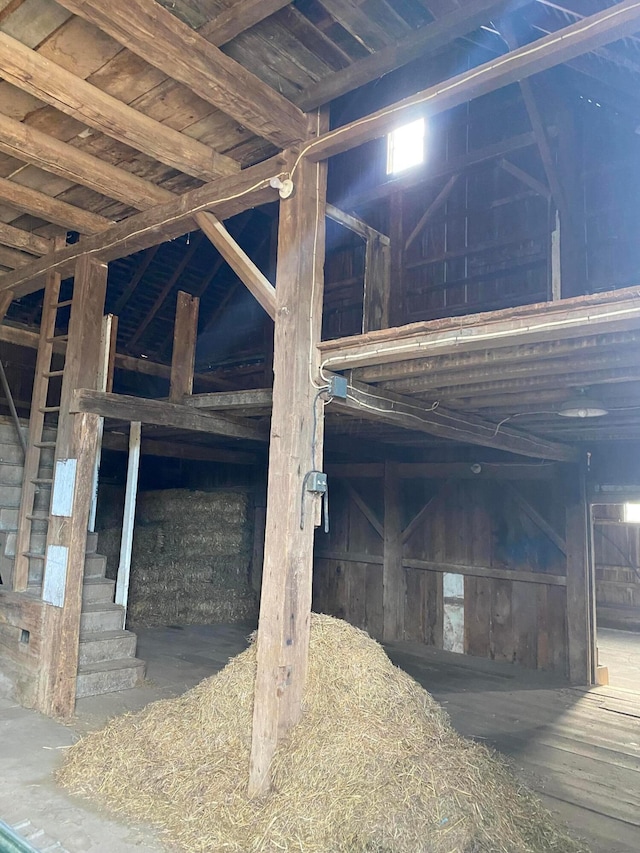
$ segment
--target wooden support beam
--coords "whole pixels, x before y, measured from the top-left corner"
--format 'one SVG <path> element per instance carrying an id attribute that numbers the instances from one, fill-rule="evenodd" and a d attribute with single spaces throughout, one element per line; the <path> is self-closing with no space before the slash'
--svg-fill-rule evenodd
<path id="1" fill-rule="evenodd" d="M 5 223 L 0 223 L 0 243 L 29 254 L 41 256 L 53 251 L 53 241 Z"/>
<path id="2" fill-rule="evenodd" d="M 420 527 L 433 510 L 434 507 L 448 490 L 449 482 L 445 481 L 441 488 L 426 502 L 420 510 L 407 525 L 402 531 L 400 536 L 402 545 L 406 544 L 419 527 Z M 398 470 L 396 476 L 401 477 Z"/>
<path id="3" fill-rule="evenodd" d="M 274 350 L 274 380 L 264 562 L 257 645 L 257 670 L 255 686 L 249 783 L 250 796 L 262 795 L 269 790 L 271 761 L 279 739 L 300 719 L 307 666 L 311 602 L 314 526 L 318 520 L 320 496 L 306 492 L 309 471 L 321 468 L 323 425 L 323 412 L 314 383 L 317 367 L 316 345 L 321 333 L 325 236 L 326 167 L 301 160 L 296 173 L 296 192 L 280 204 Z M 319 116 L 313 132 L 321 131 L 326 121 Z"/>
<path id="4" fill-rule="evenodd" d="M 516 504 L 527 516 L 550 540 L 566 557 L 567 551 L 567 545 L 565 540 L 539 512 L 529 502 L 512 483 L 506 482 L 505 487 L 509 496 Z"/>
<path id="5" fill-rule="evenodd" d="M 348 213 L 331 204 L 326 204 L 326 215 L 334 221 L 357 234 L 367 241 L 371 238 L 377 238 L 386 245 L 390 245 L 390 238 L 375 229 L 363 220 L 353 214 Z"/>
<path id="6" fill-rule="evenodd" d="M 524 170 L 518 167 L 507 159 L 505 158 L 499 161 L 499 165 L 502 169 L 538 194 L 546 198 L 550 198 L 551 193 L 549 187 L 541 182 Z"/>
<path id="7" fill-rule="evenodd" d="M 273 395 L 271 387 L 256 389 L 195 394 L 184 400 L 185 403 L 195 408 L 211 411 L 239 411 L 265 408 L 271 410 Z"/>
<path id="8" fill-rule="evenodd" d="M 414 570 L 451 573 L 466 576 L 510 580 L 534 584 L 567 587 L 567 580 L 566 576 L 541 572 L 536 572 L 502 569 L 491 566 L 482 566 L 444 563 L 439 561 L 435 562 L 416 559 L 406 559 L 402 562 L 405 568 Z"/>
<path id="9" fill-rule="evenodd" d="M 195 215 L 196 223 L 213 244 L 221 255 L 272 319 L 275 317 L 275 288 L 233 238 L 221 222 L 211 213 L 202 212 Z"/>
<path id="10" fill-rule="evenodd" d="M 384 526 L 383 549 L 383 640 L 388 641 L 404 640 L 404 624 L 406 589 L 406 582 L 403 566 L 403 549 L 401 511 L 401 482 L 398 476 L 396 464 L 387 461 L 385 465 L 384 480 Z"/>
<path id="11" fill-rule="evenodd" d="M 25 162 L 70 181 L 85 186 L 106 197 L 118 200 L 139 210 L 143 210 L 174 198 L 174 194 L 151 182 L 89 154 L 82 150 L 46 134 L 29 125 L 0 114 L 0 151 L 20 161 Z"/>
<path id="12" fill-rule="evenodd" d="M 65 8 L 91 22 L 134 53 L 170 77 L 184 84 L 197 95 L 221 110 L 255 133 L 282 148 L 305 139 L 306 121 L 302 111 L 157 3 L 150 0 L 112 0 L 107 7 L 101 0 L 59 0 Z"/>
<path id="13" fill-rule="evenodd" d="M 401 428 L 421 432 L 464 443 L 496 448 L 530 457 L 561 461 L 574 461 L 577 453 L 571 446 L 536 437 L 525 432 L 503 427 L 497 429 L 496 424 L 468 413 L 459 413 L 440 406 L 431 407 L 424 403 L 362 384 L 358 383 L 349 385 L 349 395 L 346 401 L 335 399 L 331 405 L 366 419 L 379 421 Z"/>
<path id="14" fill-rule="evenodd" d="M 196 253 L 202 240 L 202 235 L 197 235 L 188 248 L 161 290 L 151 308 L 140 323 L 125 347 L 130 351 L 133 349 L 164 304 L 165 301 L 169 295 Z"/>
<path id="15" fill-rule="evenodd" d="M 0 201 L 4 204 L 17 210 L 66 228 L 76 230 L 81 234 L 95 234 L 105 230 L 114 224 L 111 220 L 62 201 L 30 188 L 4 178 L 0 178 Z"/>
<path id="16" fill-rule="evenodd" d="M 156 425 L 263 442 L 267 439 L 266 433 L 260 428 L 250 423 L 221 416 L 205 414 L 185 405 L 161 400 L 148 399 L 118 394 L 101 392 L 88 389 L 79 389 L 74 393 L 71 412 L 88 412 L 119 420 L 134 421 Z"/>
<path id="17" fill-rule="evenodd" d="M 109 261 L 161 243 L 186 233 L 193 228 L 192 221 L 194 214 L 202 210 L 211 209 L 219 219 L 223 220 L 247 209 L 277 198 L 277 193 L 269 184 L 270 179 L 281 171 L 282 160 L 279 156 L 245 169 L 238 175 L 220 179 L 195 189 L 143 213 L 134 215 L 104 231 L 45 257 L 3 277 L 0 282 L 0 290 L 13 289 L 17 298 L 40 289 L 43 276 L 51 269 L 63 275 L 69 274 L 78 258 L 87 254 Z M 2 193 L 2 183 L 0 179 L 0 197 Z M 8 181 L 12 187 L 18 186 Z"/>
<path id="18" fill-rule="evenodd" d="M 328 132 L 306 144 L 303 150 L 308 158 L 316 162 L 354 148 L 385 135 L 398 125 L 420 114 L 435 115 L 560 64 L 631 33 L 639 27 L 640 9 L 635 0 L 623 1 L 523 47 L 464 72 L 444 82 L 432 86 L 379 111 Z"/>
<path id="19" fill-rule="evenodd" d="M 206 445 L 185 443 L 176 440 L 164 441 L 143 436 L 141 446 L 141 455 L 181 459 L 188 459 L 203 462 L 218 462 L 245 465 L 254 465 L 258 462 L 259 458 L 256 454 L 232 449 L 212 447 Z M 116 452 L 128 452 L 129 446 L 127 436 L 119 432 L 105 432 L 102 441 L 103 448 Z"/>
<path id="20" fill-rule="evenodd" d="M 341 71 L 334 72 L 306 89 L 297 101 L 303 109 L 309 109 L 326 103 L 413 61 L 432 53 L 438 53 L 453 41 L 477 29 L 488 22 L 508 8 L 512 10 L 525 4 L 526 0 L 516 0 L 510 3 L 493 0 L 466 0 L 465 4 L 440 17 L 435 21 L 418 29 L 396 43 L 378 50 Z"/>
<path id="21" fill-rule="evenodd" d="M 364 332 L 388 327 L 390 322 L 391 280 L 391 248 L 389 238 L 381 239 L 385 235 L 375 234 L 367 239 L 365 251 L 364 289 L 363 304 L 363 319 L 362 328 Z"/>
<path id="22" fill-rule="evenodd" d="M 205 24 L 198 30 L 199 34 L 215 45 L 219 46 L 228 42 L 289 4 L 290 0 L 243 0 L 239 3 L 235 3 L 219 12 L 213 20 Z"/>
<path id="23" fill-rule="evenodd" d="M 230 175 L 239 171 L 240 165 L 230 158 L 219 154 L 208 146 L 176 130 L 149 117 L 75 75 L 5 33 L 0 33 L 0 73 L 6 81 L 79 121 L 175 169 L 208 182 L 217 175 Z"/>
<path id="24" fill-rule="evenodd" d="M 567 473 L 568 481 L 566 506 L 567 602 L 568 670 L 569 679 L 573 684 L 590 685 L 594 683 L 595 667 L 595 627 L 592 623 L 593 569 L 589 544 L 589 519 L 584 472 L 575 469 Z"/>
<path id="25" fill-rule="evenodd" d="M 344 484 L 345 489 L 349 496 L 369 523 L 380 537 L 384 539 L 384 526 L 380 521 L 377 516 L 353 486 L 346 480 Z"/>
<path id="26" fill-rule="evenodd" d="M 180 402 L 185 395 L 191 395 L 193 388 L 195 357 L 198 323 L 199 299 L 179 290 L 177 298 L 172 357 L 169 398 L 171 402 Z"/>
<path id="27" fill-rule="evenodd" d="M 120 551 L 115 594 L 115 604 L 122 606 L 124 610 L 122 629 L 126 623 L 126 612 L 128 600 L 131 562 L 133 543 L 140 457 L 141 449 L 141 423 L 133 421 L 130 426 L 127 473 L 125 491 L 125 498 Z"/>
<path id="28" fill-rule="evenodd" d="M 446 201 L 451 193 L 460 176 L 459 174 L 454 174 L 449 179 L 433 201 L 427 208 L 423 214 L 407 239 L 404 248 L 406 252 L 409 249 L 416 237 L 420 235 L 427 223 Z"/>
<path id="29" fill-rule="evenodd" d="M 413 324 L 320 343 L 323 369 L 338 370 L 408 361 L 421 357 L 463 353 L 507 346 L 512 347 L 552 341 L 560 341 L 637 328 L 640 320 L 640 309 L 637 286 L 593 295 L 575 297 L 554 303 L 539 303 L 528 306 Z"/>

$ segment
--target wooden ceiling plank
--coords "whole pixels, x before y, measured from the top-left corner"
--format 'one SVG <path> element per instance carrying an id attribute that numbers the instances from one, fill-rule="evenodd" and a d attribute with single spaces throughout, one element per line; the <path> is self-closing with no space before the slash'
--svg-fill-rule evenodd
<path id="1" fill-rule="evenodd" d="M 502 0 L 468 0 L 463 6 L 418 29 L 395 44 L 383 48 L 343 70 L 334 73 L 305 90 L 296 102 L 303 109 L 308 110 L 326 103 L 432 52 L 438 51 L 456 39 L 468 34 L 504 11 L 507 5 L 511 10 L 523 5 L 530 0 L 514 0 L 513 4 Z"/>
<path id="2" fill-rule="evenodd" d="M 228 175 L 239 171 L 239 164 L 230 158 L 219 154 L 204 144 L 152 119 L 45 58 L 0 31 L 0 72 L 6 81 L 99 131 L 148 155 L 171 167 L 207 182 L 218 175 Z"/>
<path id="3" fill-rule="evenodd" d="M 149 0 L 112 0 L 107 5 L 100 0 L 59 0 L 66 9 L 88 20 L 162 72 L 185 85 L 195 93 L 262 137 L 282 148 L 306 138 L 306 119 L 299 109 L 158 4 Z"/>
<path id="4" fill-rule="evenodd" d="M 82 234 L 96 234 L 108 228 L 114 224 L 111 220 L 80 208 L 4 178 L 0 178 L 0 200 L 5 204 L 19 211 L 53 223 L 57 225 L 75 230 Z"/>
<path id="5" fill-rule="evenodd" d="M 53 250 L 53 241 L 5 223 L 0 223 L 0 243 L 6 246 L 26 252 L 33 255 L 40 256 L 44 255 Z"/>
<path id="6" fill-rule="evenodd" d="M 364 47 L 370 51 L 378 51 L 385 48 L 391 40 L 389 32 L 364 11 L 352 0 L 322 0 L 322 4 L 332 17 L 336 21 L 346 30 Z"/>
<path id="7" fill-rule="evenodd" d="M 640 26 L 640 5 L 634 0 L 624 0 L 616 4 L 552 34 L 421 91 L 390 106 L 328 132 L 306 144 L 302 152 L 315 163 L 385 135 L 400 123 L 409 121 L 416 115 L 435 115 L 565 62 L 631 33 Z"/>
<path id="8" fill-rule="evenodd" d="M 193 229 L 192 220 L 195 212 L 210 208 L 221 221 L 256 205 L 277 199 L 277 191 L 270 186 L 270 179 L 282 171 L 282 158 L 277 156 L 244 170 L 237 175 L 220 179 L 190 191 L 166 203 L 117 223 L 103 233 L 94 235 L 32 263 L 18 273 L 9 274 L 0 280 L 0 290 L 13 289 L 18 297 L 41 289 L 43 278 L 50 269 L 56 269 L 63 275 L 73 270 L 74 261 L 84 254 L 95 255 L 107 262 L 175 238 Z"/>
<path id="9" fill-rule="evenodd" d="M 169 191 L 100 159 L 14 119 L 0 114 L 0 150 L 22 162 L 26 162 L 78 184 L 85 186 L 109 198 L 116 199 L 139 210 L 148 208 L 174 197 Z"/>
<path id="10" fill-rule="evenodd" d="M 242 33 L 269 17 L 288 5 L 292 0 L 240 0 L 227 8 L 219 12 L 214 19 L 198 29 L 199 34 L 216 46 L 220 46 L 232 40 Z"/>

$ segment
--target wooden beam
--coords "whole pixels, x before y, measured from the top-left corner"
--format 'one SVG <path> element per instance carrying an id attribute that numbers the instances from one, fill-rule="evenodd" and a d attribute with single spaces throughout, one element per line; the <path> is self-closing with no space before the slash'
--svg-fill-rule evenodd
<path id="1" fill-rule="evenodd" d="M 71 411 L 76 412 L 90 412 L 108 418 L 146 423 L 175 428 L 263 442 L 267 440 L 267 435 L 262 429 L 250 423 L 221 416 L 205 414 L 185 405 L 164 401 L 96 391 L 85 389 L 80 389 L 75 392 Z"/>
<path id="2" fill-rule="evenodd" d="M 131 562 L 135 521 L 135 512 L 137 497 L 139 468 L 141 448 L 141 423 L 133 421 L 130 425 L 127 472 L 121 541 L 114 602 L 123 608 L 123 615 L 122 628 L 124 629 L 126 622 L 126 612 L 128 600 Z"/>
<path id="3" fill-rule="evenodd" d="M 148 211 L 131 216 L 101 233 L 45 257 L 15 272 L 2 277 L 0 281 L 0 292 L 5 289 L 13 289 L 17 298 L 40 289 L 42 279 L 47 272 L 54 269 L 64 275 L 71 271 L 77 258 L 85 254 L 90 254 L 108 261 L 124 256 L 175 238 L 193 229 L 192 220 L 195 213 L 209 208 L 222 220 L 277 197 L 276 190 L 270 187 L 269 179 L 281 171 L 282 158 L 276 157 L 243 170 L 239 175 L 220 179 L 188 192 Z"/>
<path id="4" fill-rule="evenodd" d="M 0 201 L 4 204 L 17 210 L 66 228 L 76 230 L 81 234 L 95 234 L 105 230 L 114 224 L 111 220 L 62 201 L 30 188 L 4 178 L 0 178 Z"/>
<path id="5" fill-rule="evenodd" d="M 389 462 L 385 463 L 384 483 L 384 526 L 383 551 L 383 640 L 388 641 L 404 640 L 404 627 L 406 583 L 403 567 L 403 548 L 401 514 L 401 481 L 397 474 L 397 465 Z"/>
<path id="6" fill-rule="evenodd" d="M 151 308 L 145 315 L 134 332 L 129 339 L 127 343 L 126 348 L 131 351 L 162 307 L 165 301 L 182 275 L 188 265 L 197 251 L 202 239 L 202 235 L 197 235 L 188 248 L 161 290 Z"/>
<path id="7" fill-rule="evenodd" d="M 451 193 L 460 176 L 459 174 L 454 174 L 449 179 L 433 201 L 427 208 L 410 234 L 405 243 L 404 250 L 408 250 L 417 236 L 419 236 L 427 223 L 446 201 Z"/>
<path id="8" fill-rule="evenodd" d="M 391 248 L 390 241 L 382 235 L 376 233 L 367 239 L 365 251 L 365 259 L 362 330 L 365 332 L 388 327 L 390 322 L 391 282 Z"/>
<path id="9" fill-rule="evenodd" d="M 323 412 L 313 380 L 317 369 L 316 343 L 320 339 L 324 280 L 326 167 L 301 160 L 296 173 L 296 193 L 280 202 L 274 349 L 274 391 L 269 464 L 264 563 L 257 644 L 257 670 L 254 694 L 249 793 L 252 797 L 266 793 L 270 783 L 270 765 L 279 739 L 300 719 L 307 666 L 311 603 L 314 527 L 319 521 L 320 495 L 307 492 L 309 471 L 321 469 L 323 425 Z M 327 118 L 320 116 L 313 123 L 313 133 L 324 129 Z"/>
<path id="10" fill-rule="evenodd" d="M 306 121 L 302 112 L 278 93 L 158 4 L 149 0 L 112 0 L 107 7 L 101 0 L 59 0 L 65 8 L 91 22 L 134 53 L 170 77 L 185 85 L 201 98 L 218 108 L 255 133 L 282 148 L 305 139 Z"/>
<path id="11" fill-rule="evenodd" d="M 420 114 L 435 115 L 565 62 L 582 54 L 632 33 L 638 26 L 640 10 L 636 0 L 623 1 L 523 47 L 460 74 L 444 82 L 432 86 L 381 110 L 326 133 L 317 139 L 307 143 L 303 150 L 307 157 L 316 162 L 354 148 L 385 135 L 398 125 Z"/>
<path id="12" fill-rule="evenodd" d="M 546 198 L 550 198 L 551 194 L 549 187 L 536 179 L 524 170 L 518 167 L 505 158 L 499 161 L 499 166 L 505 171 L 538 194 Z"/>
<path id="13" fill-rule="evenodd" d="M 390 238 L 375 229 L 363 220 L 353 214 L 349 214 L 332 204 L 326 204 L 326 215 L 334 221 L 357 234 L 367 241 L 373 237 L 377 238 L 386 245 L 390 245 Z"/>
<path id="14" fill-rule="evenodd" d="M 203 462 L 210 461 L 233 464 L 254 465 L 258 462 L 258 456 L 253 453 L 225 448 L 219 448 L 196 444 L 187 444 L 176 440 L 166 441 L 143 437 L 141 447 L 142 455 L 181 459 L 189 459 Z M 116 432 L 104 432 L 102 444 L 105 449 L 116 452 L 128 452 L 128 438 L 124 434 Z"/>
<path id="15" fill-rule="evenodd" d="M 466 0 L 464 5 L 424 26 L 392 45 L 378 50 L 341 71 L 335 72 L 307 88 L 296 102 L 305 110 L 324 104 L 413 61 L 429 54 L 439 52 L 454 40 L 470 33 L 500 14 L 508 7 L 512 10 L 525 4 L 526 0 L 516 0 L 512 3 L 489 0 Z"/>
<path id="16" fill-rule="evenodd" d="M 215 45 L 219 46 L 228 42 L 289 4 L 291 0 L 242 0 L 218 12 L 215 18 L 198 29 L 199 34 Z"/>
<path id="17" fill-rule="evenodd" d="M 637 328 L 640 320 L 640 306 L 637 286 L 598 294 L 570 298 L 554 303 L 538 303 L 528 306 L 413 324 L 320 343 L 323 369 L 337 370 L 407 361 L 422 357 L 464 353 L 498 347 L 527 345 L 548 341 L 557 341 Z"/>
<path id="18" fill-rule="evenodd" d="M 366 419 L 379 421 L 404 429 L 420 432 L 463 443 L 495 448 L 530 457 L 561 461 L 574 461 L 577 453 L 571 446 L 547 440 L 503 426 L 498 431 L 496 424 L 466 412 L 460 413 L 439 406 L 435 407 L 389 392 L 383 392 L 376 388 L 357 383 L 349 385 L 349 395 L 346 401 L 335 399 L 331 405 Z"/>
<path id="19" fill-rule="evenodd" d="M 0 243 L 33 255 L 45 255 L 53 250 L 53 241 L 5 223 L 0 223 Z"/>
<path id="20" fill-rule="evenodd" d="M 593 591 L 592 564 L 588 539 L 589 535 L 588 508 L 584 475 L 574 468 L 567 483 L 566 520 L 567 570 L 567 625 L 568 647 L 568 671 L 569 679 L 573 684 L 589 685 L 593 684 L 595 667 L 594 652 L 594 626 L 591 619 L 591 612 Z"/>
<path id="21" fill-rule="evenodd" d="M 407 542 L 430 514 L 433 510 L 433 508 L 439 501 L 448 489 L 449 482 L 445 481 L 441 488 L 426 502 L 420 510 L 402 530 L 400 538 L 403 546 Z M 399 471 L 397 476 L 400 478 Z"/>
<path id="22" fill-rule="evenodd" d="M 567 578 L 561 575 L 539 572 L 501 569 L 490 566 L 481 566 L 443 563 L 414 559 L 406 559 L 402 562 L 405 568 L 422 571 L 442 572 L 460 574 L 465 576 L 489 578 L 555 586 L 567 586 Z"/>
<path id="23" fill-rule="evenodd" d="M 457 479 L 540 480 L 553 479 L 558 468 L 552 463 L 545 464 L 535 463 L 511 463 L 482 462 L 480 472 L 472 471 L 472 464 L 468 462 L 437 463 L 429 462 L 398 463 L 398 476 L 404 479 Z M 382 478 L 384 474 L 384 463 L 328 463 L 325 467 L 329 476 L 344 478 Z"/>
<path id="24" fill-rule="evenodd" d="M 349 481 L 345 481 L 344 486 L 346 491 L 351 499 L 369 523 L 380 537 L 384 539 L 384 526 L 380 521 L 377 516 Z"/>
<path id="25" fill-rule="evenodd" d="M 211 213 L 202 212 L 195 215 L 196 223 L 213 244 L 221 255 L 271 318 L 275 318 L 275 288 L 233 238 L 221 222 Z"/>
<path id="26" fill-rule="evenodd" d="M 550 540 L 565 556 L 567 553 L 567 546 L 565 540 L 552 526 L 529 502 L 512 483 L 507 482 L 505 486 L 508 495 L 527 516 Z"/>
<path id="27" fill-rule="evenodd" d="M 171 402 L 180 402 L 185 395 L 191 395 L 193 388 L 194 371 L 198 321 L 199 299 L 183 291 L 179 291 L 177 295 L 176 314 L 175 318 L 171 370 L 169 398 Z"/>
<path id="28" fill-rule="evenodd" d="M 75 183 L 83 185 L 108 198 L 116 199 L 139 210 L 146 209 L 175 197 L 173 193 L 153 183 L 91 155 L 82 150 L 46 134 L 29 125 L 0 114 L 0 151 L 22 162 L 28 163 Z"/>
<path id="29" fill-rule="evenodd" d="M 208 146 L 176 130 L 149 117 L 73 74 L 5 33 L 0 33 L 0 73 L 6 81 L 79 121 L 173 168 L 207 182 L 217 175 L 230 175 L 239 171 L 240 165 L 230 158 L 219 154 Z"/>
<path id="30" fill-rule="evenodd" d="M 241 411 L 247 409 L 271 409 L 273 395 L 271 387 L 256 389 L 195 394 L 183 401 L 194 408 L 212 411 Z"/>
<path id="31" fill-rule="evenodd" d="M 12 270 L 18 269 L 24 266 L 32 260 L 30 256 L 19 251 L 0 245 L 0 265 L 10 268 Z"/>

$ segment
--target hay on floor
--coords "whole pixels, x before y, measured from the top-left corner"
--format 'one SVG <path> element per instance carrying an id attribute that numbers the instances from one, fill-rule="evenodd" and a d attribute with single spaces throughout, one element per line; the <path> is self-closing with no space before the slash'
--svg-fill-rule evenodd
<path id="1" fill-rule="evenodd" d="M 153 703 L 139 713 L 114 719 L 103 729 L 84 738 L 69 750 L 57 780 L 70 791 L 97 800 L 116 811 L 161 827 L 183 851 L 257 853 L 264 851 L 303 851 L 307 853 L 477 853 L 577 853 L 586 849 L 559 830 L 534 796 L 522 787 L 487 749 L 456 734 L 440 706 L 412 678 L 393 666 L 380 646 L 365 633 L 329 616 L 312 616 L 309 672 L 303 719 L 277 751 L 273 766 L 273 789 L 262 801 L 246 798 L 256 648 L 252 647 L 231 660 L 225 669 L 178 698 Z"/>

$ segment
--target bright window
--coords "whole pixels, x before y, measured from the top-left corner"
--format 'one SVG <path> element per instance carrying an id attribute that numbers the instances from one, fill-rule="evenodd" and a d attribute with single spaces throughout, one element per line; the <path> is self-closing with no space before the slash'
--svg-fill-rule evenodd
<path id="1" fill-rule="evenodd" d="M 388 135 L 387 150 L 387 174 L 397 174 L 410 168 L 420 164 L 424 161 L 425 145 L 425 120 L 422 118 L 394 130 Z"/>
<path id="2" fill-rule="evenodd" d="M 628 502 L 624 504 L 624 521 L 628 523 L 640 523 L 640 503 L 636 502 Z"/>

